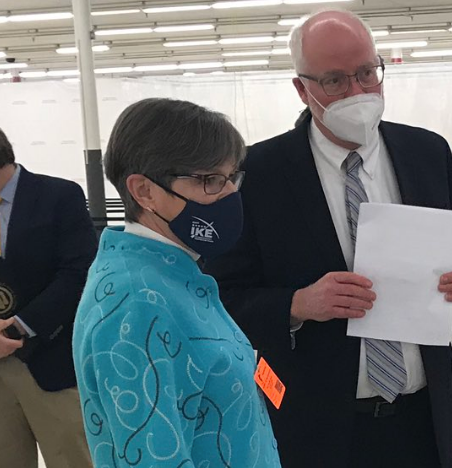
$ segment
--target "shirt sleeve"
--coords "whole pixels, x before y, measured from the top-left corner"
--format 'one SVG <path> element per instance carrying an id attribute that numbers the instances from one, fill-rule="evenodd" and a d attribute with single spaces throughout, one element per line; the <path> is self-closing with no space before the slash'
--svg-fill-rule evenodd
<path id="1" fill-rule="evenodd" d="M 30 338 L 37 336 L 37 334 L 26 324 L 23 321 L 20 317 L 16 315 L 14 318 L 16 319 L 19 324 L 23 327 L 27 334 Z"/>

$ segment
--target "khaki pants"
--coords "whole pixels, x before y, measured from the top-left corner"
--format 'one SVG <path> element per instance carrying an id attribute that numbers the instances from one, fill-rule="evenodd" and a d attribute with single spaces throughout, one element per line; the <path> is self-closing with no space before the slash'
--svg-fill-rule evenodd
<path id="1" fill-rule="evenodd" d="M 36 442 L 38 443 L 47 468 L 92 468 L 84 431 L 81 411 L 78 393 L 76 387 L 57 392 L 45 392 L 38 386 L 28 370 L 27 366 L 15 357 L 0 359 L 0 468 L 38 468 L 38 462 Z"/>

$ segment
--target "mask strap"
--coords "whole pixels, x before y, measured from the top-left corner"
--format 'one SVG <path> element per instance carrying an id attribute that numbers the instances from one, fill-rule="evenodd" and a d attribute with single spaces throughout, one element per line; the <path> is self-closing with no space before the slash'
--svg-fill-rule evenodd
<path id="1" fill-rule="evenodd" d="M 303 81 L 302 77 L 299 77 L 300 82 L 304 85 L 305 89 L 307 92 L 321 108 L 325 111 L 327 111 L 327 107 L 326 109 L 315 97 L 309 90 L 307 86 Z"/>
<path id="2" fill-rule="evenodd" d="M 169 221 L 160 215 L 155 211 L 148 207 L 145 208 L 145 209 L 158 217 L 162 220 L 169 225 L 170 221 Z"/>
<path id="3" fill-rule="evenodd" d="M 186 202 L 189 202 L 190 200 L 174 191 L 160 183 L 156 181 L 152 178 L 144 174 L 143 175 L 147 178 L 166 192 L 179 198 Z M 144 208 L 158 217 L 162 220 L 169 225 L 171 221 L 169 221 L 160 215 L 160 214 L 148 207 Z"/>
<path id="4" fill-rule="evenodd" d="M 191 201 L 187 198 L 179 194 L 171 189 L 156 181 L 152 178 L 144 174 L 143 175 L 147 178 L 166 192 L 181 199 L 186 202 L 187 202 Z"/>

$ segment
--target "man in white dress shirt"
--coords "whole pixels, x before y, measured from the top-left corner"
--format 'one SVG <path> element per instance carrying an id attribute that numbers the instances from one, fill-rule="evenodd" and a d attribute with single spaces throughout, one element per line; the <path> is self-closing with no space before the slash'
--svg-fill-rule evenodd
<path id="1" fill-rule="evenodd" d="M 370 30 L 359 18 L 347 12 L 323 10 L 292 31 L 290 46 L 297 77 L 292 80 L 301 98 L 313 114 L 292 131 L 252 146 L 244 168 L 247 174 L 242 190 L 245 215 L 245 231 L 234 251 L 208 263 L 206 269 L 218 279 L 226 307 L 288 388 L 280 411 L 269 408 L 284 468 L 380 468 L 384 467 L 435 468 L 452 466 L 452 363 L 450 347 L 430 347 L 404 343 L 346 337 L 347 319 L 362 317 L 371 311 L 374 301 L 378 301 L 369 279 L 352 273 L 357 220 L 361 202 L 397 203 L 447 209 L 452 208 L 452 162 L 450 148 L 443 138 L 426 130 L 381 121 L 384 108 L 383 88 L 384 64 L 377 54 Z M 444 272 L 437 288 L 447 301 L 452 301 L 452 273 Z"/>

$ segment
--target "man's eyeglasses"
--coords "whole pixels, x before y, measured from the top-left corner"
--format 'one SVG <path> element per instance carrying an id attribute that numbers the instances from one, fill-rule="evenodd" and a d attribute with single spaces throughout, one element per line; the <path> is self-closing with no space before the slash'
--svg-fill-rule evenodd
<path id="1" fill-rule="evenodd" d="M 220 174 L 172 174 L 171 176 L 177 179 L 194 179 L 198 181 L 203 184 L 204 192 L 207 194 L 212 195 L 220 193 L 223 189 L 228 181 L 230 181 L 239 189 L 243 181 L 245 175 L 245 171 L 237 171 L 228 177 L 224 175 Z"/>
<path id="2" fill-rule="evenodd" d="M 359 70 L 351 76 L 341 72 L 332 72 L 324 74 L 322 77 L 315 77 L 303 74 L 298 74 L 299 77 L 314 81 L 321 85 L 326 95 L 331 96 L 335 96 L 344 94 L 349 90 L 351 82 L 351 78 L 355 78 L 363 89 L 370 88 L 380 85 L 384 79 L 384 75 L 385 67 L 382 59 L 380 59 L 380 65 L 366 67 Z"/>

